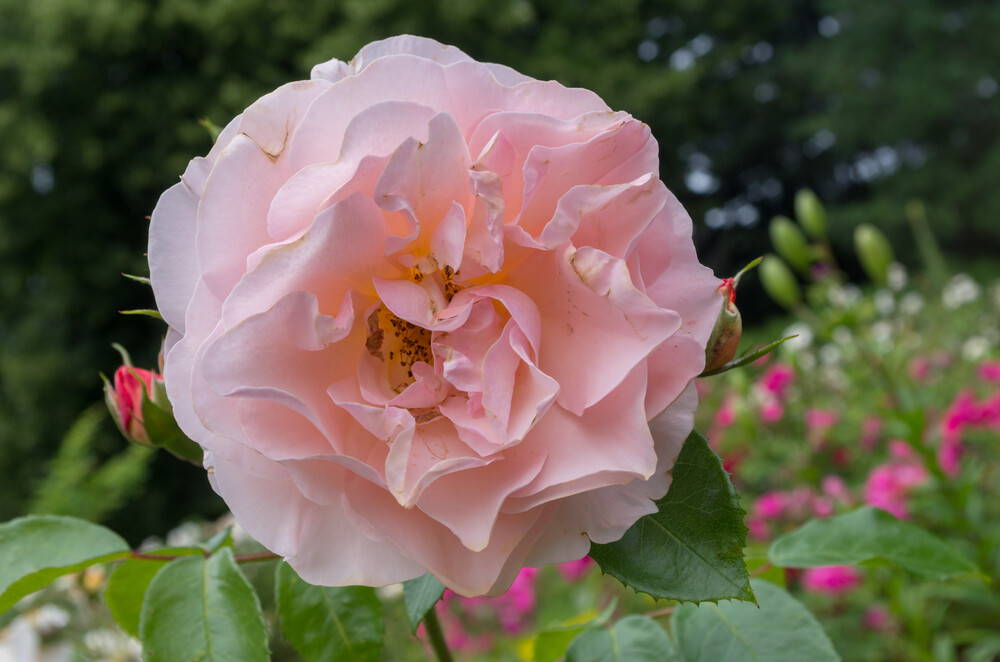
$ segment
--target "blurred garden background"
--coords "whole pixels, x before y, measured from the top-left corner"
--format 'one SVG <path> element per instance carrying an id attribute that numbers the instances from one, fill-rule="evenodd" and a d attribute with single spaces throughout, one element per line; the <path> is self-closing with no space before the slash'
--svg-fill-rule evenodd
<path id="1" fill-rule="evenodd" d="M 916 511 L 926 525 L 976 532 L 960 545 L 989 575 L 998 573 L 996 504 L 979 496 L 1000 490 L 995 449 L 1000 422 L 998 322 L 1000 262 L 1000 5 L 994 2 L 805 0 L 746 3 L 740 0 L 336 0 L 308 2 L 285 0 L 0 0 L 0 522 L 28 512 L 69 514 L 107 523 L 135 544 L 178 527 L 184 517 L 217 518 L 224 513 L 200 469 L 125 443 L 102 408 L 99 373 L 110 375 L 121 361 L 111 342 L 128 347 L 137 366 L 154 367 L 164 327 L 159 321 L 117 312 L 154 306 L 149 288 L 120 274 L 145 274 L 146 217 L 192 156 L 207 153 L 212 141 L 200 118 L 222 125 L 261 95 L 290 80 L 306 78 L 314 63 L 351 56 L 367 42 L 401 33 L 421 34 L 459 47 L 478 60 L 503 63 L 534 77 L 588 88 L 649 124 L 660 144 L 661 176 L 694 218 L 699 254 L 722 278 L 774 248 L 768 231 L 773 216 L 794 216 L 797 191 L 814 190 L 825 208 L 827 232 L 809 247 L 812 265 L 794 277 L 803 289 L 799 303 L 774 304 L 753 273 L 741 285 L 738 300 L 750 340 L 772 341 L 794 324 L 800 338 L 764 367 L 706 383 L 699 427 L 727 459 L 750 515 L 751 540 L 762 544 L 788 524 L 866 502 L 877 467 L 912 467 L 910 472 L 883 470 L 885 489 L 909 504 L 910 492 L 932 504 Z M 983 645 L 1000 626 L 996 593 L 908 596 L 869 582 L 854 606 L 831 591 L 815 598 L 838 647 L 845 659 L 991 660 L 1000 652 Z M 872 283 L 854 249 L 854 231 L 869 223 L 886 235 L 899 263 L 885 283 Z M 944 445 L 942 426 L 957 415 L 973 439 L 932 472 L 919 457 L 920 444 Z M 863 611 L 871 634 L 892 632 L 913 643 L 888 648 L 851 636 Z M 945 627 L 946 612 L 961 622 L 942 644 L 934 633 Z M 978 458 L 975 475 L 960 479 L 963 458 Z M 953 478 L 958 494 L 937 494 Z M 920 411 L 920 422 L 896 414 Z M 885 611 L 869 615 L 861 601 Z"/>

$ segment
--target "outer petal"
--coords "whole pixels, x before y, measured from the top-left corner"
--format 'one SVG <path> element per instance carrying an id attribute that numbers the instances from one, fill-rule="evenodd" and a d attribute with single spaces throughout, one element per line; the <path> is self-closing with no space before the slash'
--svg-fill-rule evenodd
<path id="1" fill-rule="evenodd" d="M 185 328 L 184 319 L 187 306 L 193 295 L 200 271 L 195 242 L 197 208 L 211 164 L 205 159 L 198 158 L 190 162 L 180 182 L 162 194 L 151 216 L 149 244 L 149 267 L 158 309 L 168 325 L 183 333 Z"/>
<path id="2" fill-rule="evenodd" d="M 214 487 L 231 506 L 238 521 L 252 536 L 274 552 L 281 554 L 306 581 L 323 585 L 385 585 L 419 576 L 425 570 L 382 541 L 371 539 L 353 526 L 341 504 L 320 506 L 304 499 L 291 479 L 282 473 L 280 466 L 261 459 L 239 466 L 212 456 L 209 465 Z"/>

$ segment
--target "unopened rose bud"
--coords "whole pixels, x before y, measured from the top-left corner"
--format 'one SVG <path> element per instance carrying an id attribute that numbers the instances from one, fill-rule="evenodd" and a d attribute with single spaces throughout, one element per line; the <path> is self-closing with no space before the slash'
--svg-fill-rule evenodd
<path id="1" fill-rule="evenodd" d="M 885 286 L 887 282 L 888 269 L 894 258 L 894 253 L 885 235 L 875 227 L 869 224 L 862 224 L 857 227 L 854 234 L 855 246 L 861 264 L 868 276 L 876 285 Z"/>
<path id="2" fill-rule="evenodd" d="M 162 377 L 148 370 L 124 365 L 115 370 L 112 382 L 105 384 L 105 397 L 109 410 L 119 429 L 128 440 L 146 446 L 152 445 L 143 420 L 143 402 L 153 390 L 154 379 L 162 382 Z"/>
<path id="3" fill-rule="evenodd" d="M 200 465 L 202 457 L 202 449 L 182 433 L 175 421 L 162 376 L 154 371 L 134 367 L 124 349 L 116 345 L 125 363 L 117 369 L 110 381 L 103 375 L 106 404 L 118 428 L 127 440 L 145 446 L 163 448 L 180 458 Z"/>
<path id="4" fill-rule="evenodd" d="M 706 364 L 704 372 L 709 373 L 720 369 L 734 358 L 737 351 L 742 331 L 741 315 L 735 304 L 735 292 L 736 284 L 734 278 L 725 278 L 717 290 L 723 294 L 723 303 L 720 313 L 706 347 Z"/>
<path id="5" fill-rule="evenodd" d="M 799 303 L 801 296 L 798 284 L 793 274 L 786 264 L 779 258 L 773 255 L 769 255 L 764 257 L 759 270 L 759 276 L 763 287 L 770 297 L 780 305 L 786 308 L 792 308 Z"/>
<path id="6" fill-rule="evenodd" d="M 807 189 L 803 189 L 797 192 L 794 203 L 797 220 L 810 236 L 814 239 L 823 239 L 826 234 L 826 216 L 824 208 L 815 193 Z"/>
<path id="7" fill-rule="evenodd" d="M 776 216 L 771 222 L 769 229 L 770 238 L 776 252 L 797 270 L 803 274 L 807 274 L 811 265 L 813 252 L 805 237 L 794 222 L 789 218 L 782 216 Z"/>

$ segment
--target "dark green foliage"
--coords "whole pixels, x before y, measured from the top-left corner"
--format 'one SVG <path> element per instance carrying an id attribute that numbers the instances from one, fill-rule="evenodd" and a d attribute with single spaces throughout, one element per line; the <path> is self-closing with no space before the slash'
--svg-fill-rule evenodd
<path id="1" fill-rule="evenodd" d="M 617 542 L 591 545 L 590 555 L 605 572 L 615 577 L 628 586 L 657 598 L 696 602 L 729 599 L 754 601 L 743 553 L 747 530 L 743 523 L 744 511 L 720 459 L 698 432 L 692 432 L 685 442 L 672 470 L 673 480 L 666 495 L 657 502 L 658 512 L 641 518 Z"/>

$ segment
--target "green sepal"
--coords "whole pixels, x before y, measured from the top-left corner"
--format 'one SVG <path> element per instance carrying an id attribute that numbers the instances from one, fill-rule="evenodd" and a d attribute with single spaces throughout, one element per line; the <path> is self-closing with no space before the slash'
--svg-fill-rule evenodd
<path id="1" fill-rule="evenodd" d="M 733 369 L 743 367 L 750 364 L 775 350 L 779 346 L 787 341 L 797 337 L 797 335 L 791 335 L 772 342 L 765 345 L 758 345 L 752 348 L 745 350 L 741 355 L 717 369 L 712 371 L 700 373 L 699 377 L 705 377 L 717 375 Z"/>
<path id="2" fill-rule="evenodd" d="M 150 317 L 160 321 L 164 321 L 159 311 L 155 309 L 134 309 L 130 310 L 120 310 L 119 313 L 125 315 L 138 315 Z"/>

